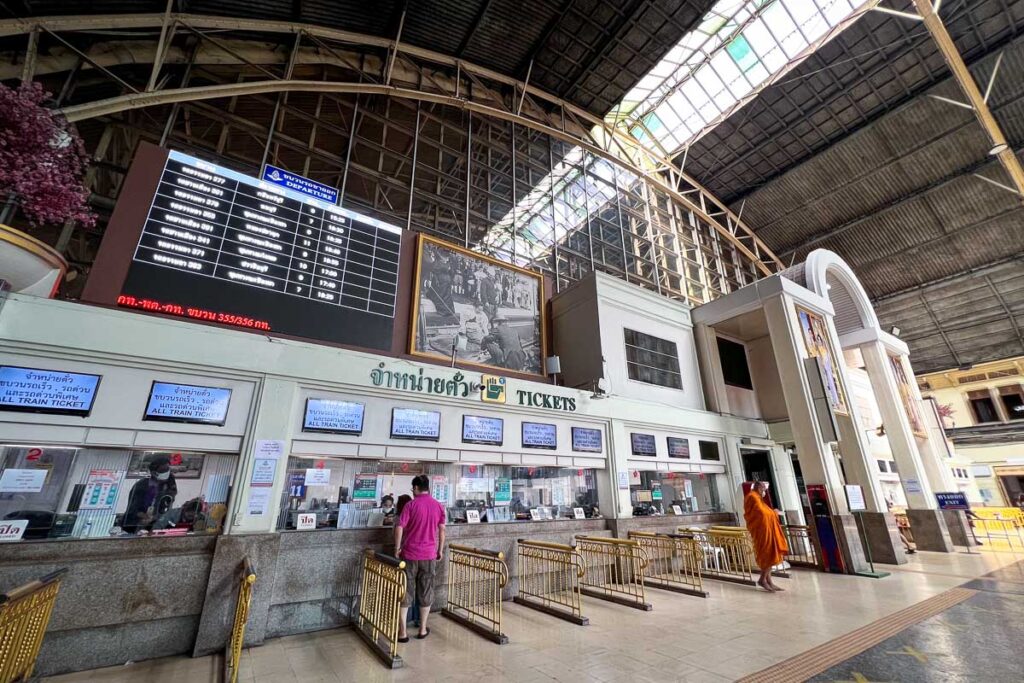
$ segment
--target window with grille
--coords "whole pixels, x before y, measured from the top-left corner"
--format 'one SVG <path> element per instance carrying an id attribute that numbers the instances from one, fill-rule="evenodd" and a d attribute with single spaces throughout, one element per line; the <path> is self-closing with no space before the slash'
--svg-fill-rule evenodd
<path id="1" fill-rule="evenodd" d="M 682 385 L 678 353 L 676 343 L 636 331 L 624 329 L 628 377 L 633 380 L 676 389 L 682 389 Z"/>

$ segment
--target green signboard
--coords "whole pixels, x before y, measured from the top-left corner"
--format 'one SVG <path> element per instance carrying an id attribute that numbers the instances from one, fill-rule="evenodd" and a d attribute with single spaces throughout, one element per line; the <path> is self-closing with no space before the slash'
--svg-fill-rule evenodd
<path id="1" fill-rule="evenodd" d="M 511 503 L 511 479 L 507 478 L 496 478 L 495 483 L 494 500 L 496 505 L 501 505 Z"/>
<path id="2" fill-rule="evenodd" d="M 360 474 L 356 475 L 353 490 L 353 500 L 376 500 L 377 496 L 377 474 Z"/>

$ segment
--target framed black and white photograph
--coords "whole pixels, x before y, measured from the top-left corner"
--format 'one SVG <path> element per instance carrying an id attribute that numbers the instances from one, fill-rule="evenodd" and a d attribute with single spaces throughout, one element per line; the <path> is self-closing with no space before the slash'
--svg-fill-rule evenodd
<path id="1" fill-rule="evenodd" d="M 410 354 L 450 360 L 454 352 L 456 362 L 490 368 L 542 375 L 545 354 L 543 306 L 544 302 L 543 279 L 540 275 L 425 235 L 420 234 L 413 305 L 413 323 L 410 338 Z"/>

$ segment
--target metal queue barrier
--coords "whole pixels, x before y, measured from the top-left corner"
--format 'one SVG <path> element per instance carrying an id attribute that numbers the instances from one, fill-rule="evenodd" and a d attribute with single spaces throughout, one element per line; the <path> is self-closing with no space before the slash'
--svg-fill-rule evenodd
<path id="1" fill-rule="evenodd" d="M 518 590 L 513 600 L 517 603 L 580 625 L 587 625 L 590 621 L 582 615 L 582 605 L 580 583 L 586 573 L 582 555 L 573 546 L 546 542 L 517 539 L 517 568 Z"/>
<path id="2" fill-rule="evenodd" d="M 756 586 L 756 576 L 760 573 L 756 568 L 751 538 L 745 529 L 724 529 L 720 528 L 702 529 L 680 527 L 677 531 L 682 536 L 693 539 L 700 547 L 704 554 L 703 575 L 709 578 Z"/>
<path id="3" fill-rule="evenodd" d="M 224 680 L 228 683 L 237 683 L 238 669 L 242 652 L 246 627 L 250 609 L 253 587 L 256 579 L 256 575 L 247 556 L 243 560 L 238 593 L 232 628 L 226 647 L 224 669 Z"/>
<path id="4" fill-rule="evenodd" d="M 731 532 L 743 534 L 749 541 L 750 549 L 750 560 L 754 574 L 759 574 L 759 569 L 756 563 L 756 556 L 753 550 L 753 542 L 749 531 L 746 527 L 719 525 L 714 525 L 710 527 L 712 531 Z M 784 566 L 778 566 L 771 571 L 773 576 L 778 577 L 789 578 L 789 575 Z M 784 557 L 782 562 L 787 562 L 788 558 Z M 784 529 L 784 525 L 779 525 Z"/>
<path id="5" fill-rule="evenodd" d="M 498 644 L 508 644 L 508 637 L 501 632 L 502 604 L 502 590 L 508 583 L 508 572 L 503 553 L 454 544 L 448 544 L 448 588 L 447 605 L 441 612 L 448 617 Z"/>
<path id="6" fill-rule="evenodd" d="M 652 605 L 645 600 L 644 583 L 644 572 L 648 565 L 648 557 L 636 540 L 576 535 L 576 548 L 584 560 L 585 572 L 581 579 L 581 592 L 585 595 L 648 611 L 652 610 Z"/>
<path id="7" fill-rule="evenodd" d="M 0 595 L 0 683 L 10 683 L 14 681 L 26 681 L 32 678 L 35 665 L 58 594 L 62 577 L 68 569 L 61 569 L 39 579 L 20 586 L 9 592 Z"/>
<path id="8" fill-rule="evenodd" d="M 405 561 L 367 549 L 364 553 L 361 577 L 361 585 L 356 630 L 386 665 L 393 669 L 402 667 L 404 663 L 397 653 L 400 612 L 401 603 L 406 594 Z"/>
<path id="9" fill-rule="evenodd" d="M 819 569 L 823 568 L 822 558 L 817 539 L 813 532 L 811 527 L 803 525 L 781 525 L 789 549 L 784 558 L 792 566 Z"/>
<path id="10" fill-rule="evenodd" d="M 628 538 L 637 542 L 648 558 L 648 567 L 645 573 L 645 581 L 647 585 L 705 598 L 710 594 L 703 589 L 702 570 L 704 559 L 704 551 L 695 539 L 678 534 L 665 534 L 641 531 L 629 531 Z"/>

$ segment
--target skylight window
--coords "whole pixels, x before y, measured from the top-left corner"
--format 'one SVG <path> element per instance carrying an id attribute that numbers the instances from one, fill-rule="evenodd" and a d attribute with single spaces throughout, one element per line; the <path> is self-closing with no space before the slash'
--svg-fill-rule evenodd
<path id="1" fill-rule="evenodd" d="M 706 15 L 698 28 L 687 34 L 624 98 L 608 117 L 609 122 L 624 128 L 640 142 L 660 148 L 665 155 L 674 155 L 721 121 L 752 95 L 790 69 L 810 53 L 808 49 L 846 21 L 876 5 L 879 0 L 719 0 Z"/>

